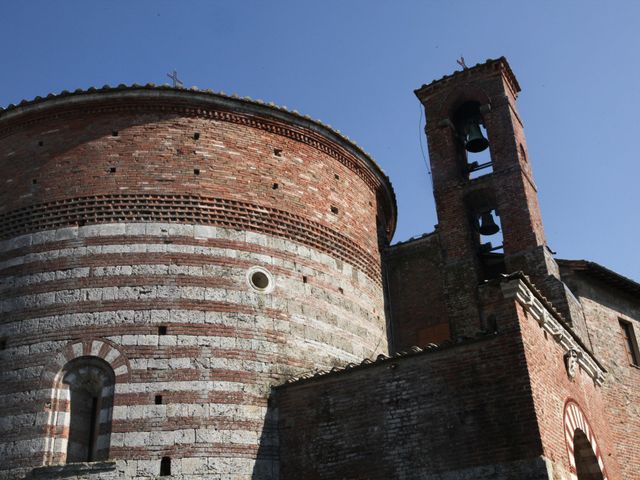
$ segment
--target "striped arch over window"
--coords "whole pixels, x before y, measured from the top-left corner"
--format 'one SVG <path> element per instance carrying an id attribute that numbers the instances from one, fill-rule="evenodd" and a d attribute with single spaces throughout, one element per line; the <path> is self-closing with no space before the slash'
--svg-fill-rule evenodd
<path id="1" fill-rule="evenodd" d="M 115 346 L 102 340 L 89 340 L 72 343 L 57 357 L 43 377 L 51 382 L 51 398 L 47 423 L 44 465 L 98 461 L 108 459 L 110 441 L 112 412 L 116 384 L 129 374 L 129 365 L 125 358 Z"/>
<path id="2" fill-rule="evenodd" d="M 594 431 L 587 420 L 586 416 L 578 404 L 571 400 L 565 404 L 564 419 L 564 425 L 565 439 L 569 460 L 572 480 L 608 480 L 602 456 L 602 453 L 596 440 Z"/>

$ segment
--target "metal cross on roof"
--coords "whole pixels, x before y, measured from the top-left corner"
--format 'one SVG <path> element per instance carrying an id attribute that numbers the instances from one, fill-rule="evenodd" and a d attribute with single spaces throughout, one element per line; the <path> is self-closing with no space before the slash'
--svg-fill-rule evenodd
<path id="1" fill-rule="evenodd" d="M 171 79 L 173 83 L 173 87 L 183 87 L 183 83 L 178 78 L 177 73 L 174 69 L 173 71 L 170 75 L 168 72 L 167 76 Z"/>
<path id="2" fill-rule="evenodd" d="M 461 55 L 460 59 L 456 60 L 457 63 L 464 69 L 468 69 L 468 67 L 465 62 L 464 57 Z"/>

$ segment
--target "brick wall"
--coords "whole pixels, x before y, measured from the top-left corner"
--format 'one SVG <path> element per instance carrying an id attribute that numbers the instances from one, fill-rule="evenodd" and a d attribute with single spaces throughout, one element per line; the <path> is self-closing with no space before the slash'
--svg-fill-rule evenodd
<path id="1" fill-rule="evenodd" d="M 628 356 L 619 320 L 629 321 L 635 330 L 636 341 L 640 343 L 640 303 L 636 297 L 595 278 L 563 268 L 563 278 L 578 297 L 583 308 L 593 350 L 597 357 L 601 360 L 608 372 L 602 395 L 604 403 L 602 409 L 612 434 L 612 443 L 611 452 L 619 461 L 623 478 L 637 478 L 640 471 L 640 447 L 637 441 L 640 436 L 640 368 L 632 365 Z"/>
<path id="2" fill-rule="evenodd" d="M 591 433 L 595 438 L 599 449 L 598 453 L 603 460 L 608 478 L 634 478 L 621 475 L 618 463 L 620 456 L 616 455 L 615 446 L 616 442 L 611 431 L 612 419 L 606 416 L 606 387 L 596 385 L 593 379 L 580 368 L 576 369 L 576 375 L 573 379 L 568 376 L 564 361 L 565 350 L 552 335 L 544 331 L 536 321 L 519 306 L 519 314 L 522 326 L 522 333 L 529 373 L 531 380 L 532 397 L 534 402 L 545 456 L 552 462 L 557 475 L 564 475 L 571 470 L 567 441 L 564 426 L 564 410 L 567 402 L 572 401 L 579 405 L 592 429 Z M 607 377 L 606 384 L 610 383 L 611 379 Z"/>
<path id="3" fill-rule="evenodd" d="M 387 306 L 390 318 L 393 349 L 399 351 L 414 345 L 426 345 L 430 343 L 439 343 L 450 338 L 449 320 L 444 298 L 445 287 L 440 246 L 436 233 L 391 246 L 386 250 L 384 259 L 387 290 Z"/>
<path id="4" fill-rule="evenodd" d="M 279 388 L 276 395 L 280 421 L 281 479 L 329 479 L 492 478 L 548 478 L 537 427 L 521 341 L 518 336 L 518 325 L 513 300 L 504 301 L 493 310 L 502 326 L 502 333 L 463 344 L 413 354 L 289 384 Z"/>

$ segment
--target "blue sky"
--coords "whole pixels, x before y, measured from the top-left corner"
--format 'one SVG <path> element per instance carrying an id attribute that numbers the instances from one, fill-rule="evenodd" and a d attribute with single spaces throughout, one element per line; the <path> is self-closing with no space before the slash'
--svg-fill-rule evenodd
<path id="1" fill-rule="evenodd" d="M 524 120 L 530 159 L 533 165 L 549 245 L 562 258 L 591 260 L 640 281 L 639 241 L 640 159 L 637 153 L 640 129 L 640 36 L 638 32 L 640 1 L 458 1 L 398 0 L 142 1 L 1 1 L 0 6 L 0 106 L 62 90 L 123 83 L 168 83 L 166 73 L 176 68 L 185 84 L 272 101 L 312 116 L 342 131 L 372 155 L 390 177 L 398 197 L 399 221 L 394 242 L 432 230 L 437 222 L 429 179 L 420 147 L 420 109 L 412 90 L 457 69 L 456 59 L 462 54 L 469 65 L 506 55 L 522 87 L 518 108 Z"/>

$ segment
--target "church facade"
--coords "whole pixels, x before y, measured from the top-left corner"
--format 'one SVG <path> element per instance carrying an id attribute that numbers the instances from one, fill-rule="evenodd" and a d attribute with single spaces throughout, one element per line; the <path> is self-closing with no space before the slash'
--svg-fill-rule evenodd
<path id="1" fill-rule="evenodd" d="M 0 110 L 0 170 L 6 186 L 0 193 L 0 369 L 3 378 L 0 478 L 363 479 L 640 479 L 640 352 L 640 285 L 591 261 L 555 259 L 546 243 L 531 164 L 516 101 L 520 87 L 505 58 L 500 58 L 448 75 L 415 91 L 424 108 L 438 224 L 432 233 L 390 246 L 396 219 L 395 197 L 388 177 L 359 146 L 325 125 L 268 103 L 192 89 L 136 85 L 68 92 Z"/>

